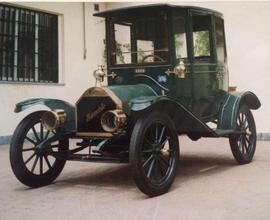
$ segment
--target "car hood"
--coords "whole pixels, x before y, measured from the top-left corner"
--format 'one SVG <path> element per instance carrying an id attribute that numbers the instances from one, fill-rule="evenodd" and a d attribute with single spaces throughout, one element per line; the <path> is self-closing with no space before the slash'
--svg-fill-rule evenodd
<path id="1" fill-rule="evenodd" d="M 123 109 L 125 113 L 129 113 L 133 101 L 139 99 L 147 99 L 147 97 L 156 97 L 160 96 L 148 85 L 144 84 L 138 84 L 134 85 L 128 85 L 110 86 L 106 87 L 113 92 L 121 101 L 123 106 Z"/>

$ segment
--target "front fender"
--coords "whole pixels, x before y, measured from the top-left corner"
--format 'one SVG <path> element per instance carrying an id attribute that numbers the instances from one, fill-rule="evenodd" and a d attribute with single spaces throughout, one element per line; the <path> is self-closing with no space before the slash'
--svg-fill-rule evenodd
<path id="1" fill-rule="evenodd" d="M 155 97 L 141 97 L 141 99 L 133 100 L 133 104 L 131 106 L 132 112 L 135 113 L 146 114 L 150 114 L 155 111 L 163 112 L 169 115 L 172 119 L 179 134 L 181 133 L 192 134 L 197 134 L 200 136 L 213 137 L 217 137 L 217 134 L 201 120 L 197 117 L 190 111 L 177 101 L 169 97 L 163 96 Z"/>
<path id="2" fill-rule="evenodd" d="M 14 112 L 17 113 L 18 113 L 27 109 L 33 106 L 38 105 L 42 105 L 46 106 L 52 110 L 57 109 L 63 109 L 65 112 L 67 116 L 67 119 L 65 124 L 65 128 L 69 131 L 75 130 L 75 107 L 71 104 L 65 101 L 56 99 L 34 98 L 36 99 L 30 99 L 20 102 L 16 104 Z"/>
<path id="3" fill-rule="evenodd" d="M 255 110 L 261 107 L 261 104 L 257 96 L 253 93 L 248 91 L 249 92 L 236 92 L 228 93 L 224 98 L 224 103 L 221 109 L 221 111 L 218 118 L 218 129 L 235 129 L 236 125 L 236 119 L 238 111 L 240 105 L 243 104 L 247 105 L 250 109 L 254 109 Z"/>

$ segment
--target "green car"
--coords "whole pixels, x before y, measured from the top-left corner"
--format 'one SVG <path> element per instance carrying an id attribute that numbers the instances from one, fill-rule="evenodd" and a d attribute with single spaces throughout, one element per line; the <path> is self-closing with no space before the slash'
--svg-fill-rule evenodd
<path id="1" fill-rule="evenodd" d="M 51 183 L 59 175 L 67 161 L 108 162 L 129 163 L 133 177 L 139 189 L 149 196 L 156 196 L 167 192 L 174 180 L 179 158 L 179 135 L 186 135 L 194 141 L 202 137 L 228 137 L 233 156 L 239 164 L 251 163 L 256 147 L 256 128 L 251 109 L 258 109 L 261 104 L 256 95 L 251 92 L 236 92 L 234 87 L 229 87 L 225 38 L 223 17 L 221 13 L 204 8 L 156 4 L 109 10 L 93 14 L 106 20 L 106 57 L 107 67 L 100 66 L 94 72 L 96 86 L 86 90 L 74 105 L 61 100 L 40 98 L 27 100 L 16 104 L 15 112 L 20 112 L 39 103 L 52 110 L 33 112 L 20 122 L 14 133 L 10 148 L 10 159 L 12 170 L 20 182 L 31 187 L 40 187 Z M 71 139 L 77 139 L 77 146 L 68 146 Z M 107 78 L 108 86 L 102 85 L 105 77 Z"/>

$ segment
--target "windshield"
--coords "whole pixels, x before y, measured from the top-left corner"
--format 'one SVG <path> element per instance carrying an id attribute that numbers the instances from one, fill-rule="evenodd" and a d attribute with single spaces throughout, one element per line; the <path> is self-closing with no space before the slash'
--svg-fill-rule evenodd
<path id="1" fill-rule="evenodd" d="M 111 58 L 111 64 L 114 65 L 154 64 L 161 64 L 168 63 L 169 57 L 168 41 L 167 18 L 166 14 L 162 11 L 160 14 L 156 14 L 153 16 L 138 16 L 120 17 L 114 18 L 110 25 L 110 45 L 112 45 L 110 54 Z"/>

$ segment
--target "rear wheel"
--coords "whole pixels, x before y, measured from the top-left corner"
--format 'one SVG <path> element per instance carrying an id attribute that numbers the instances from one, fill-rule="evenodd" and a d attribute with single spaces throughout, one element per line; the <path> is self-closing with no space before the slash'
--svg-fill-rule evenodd
<path id="1" fill-rule="evenodd" d="M 239 132 L 239 134 L 235 134 L 230 136 L 229 139 L 232 152 L 234 157 L 239 164 L 246 164 L 252 161 L 256 148 L 256 128 L 254 119 L 252 114 L 250 110 L 246 105 L 242 105 L 239 109 L 236 121 L 236 127 Z"/>
<path id="2" fill-rule="evenodd" d="M 177 165 L 179 158 L 179 146 L 177 133 L 173 123 L 169 116 L 163 113 L 158 112 L 154 112 L 139 119 L 135 125 L 132 133 L 130 147 L 130 155 L 129 155 L 132 172 L 134 179 L 139 189 L 144 193 L 150 196 L 156 196 L 167 192 L 175 177 Z"/>
<path id="3" fill-rule="evenodd" d="M 15 131 L 12 138 L 10 146 L 10 159 L 11 167 L 15 175 L 19 181 L 28 186 L 33 187 L 38 187 L 50 184 L 60 173 L 64 166 L 66 161 L 63 159 L 58 159 L 50 155 L 50 152 L 56 152 L 68 149 L 68 140 L 64 140 L 58 141 L 51 143 L 49 147 L 49 151 L 41 152 L 36 149 L 37 145 L 43 141 L 56 134 L 56 130 L 51 132 L 45 129 L 42 125 L 40 120 L 41 116 L 46 112 L 44 111 L 39 111 L 31 114 L 26 117 L 20 122 Z"/>

